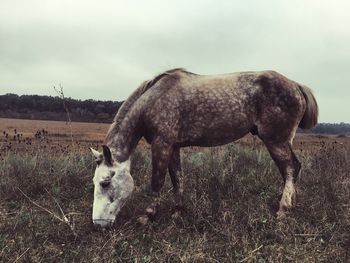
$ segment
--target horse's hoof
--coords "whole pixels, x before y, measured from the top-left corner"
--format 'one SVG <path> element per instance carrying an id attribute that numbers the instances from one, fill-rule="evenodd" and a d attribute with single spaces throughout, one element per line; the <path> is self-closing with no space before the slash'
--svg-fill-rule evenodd
<path id="1" fill-rule="evenodd" d="M 176 219 L 181 218 L 181 211 L 176 211 L 172 214 L 171 218 L 172 216 L 172 219 Z"/>
<path id="2" fill-rule="evenodd" d="M 146 210 L 147 215 L 150 217 L 154 217 L 156 213 L 156 209 L 153 207 L 148 207 Z"/>
<path id="3" fill-rule="evenodd" d="M 137 221 L 138 223 L 143 226 L 147 225 L 149 221 L 149 217 L 145 215 L 141 216 L 137 219 Z"/>
<path id="4" fill-rule="evenodd" d="M 286 212 L 282 211 L 278 211 L 276 214 L 276 218 L 277 220 L 281 220 L 285 218 L 286 218 Z"/>

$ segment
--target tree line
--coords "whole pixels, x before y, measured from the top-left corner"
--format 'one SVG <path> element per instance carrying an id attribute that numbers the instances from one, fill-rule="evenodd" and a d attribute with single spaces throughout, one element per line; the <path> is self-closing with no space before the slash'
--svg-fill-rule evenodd
<path id="1" fill-rule="evenodd" d="M 58 97 L 33 95 L 26 95 L 6 94 L 4 95 L 0 95 L 0 117 L 7 118 L 35 119 L 44 120 L 52 120 L 67 121 L 67 113 L 63 105 L 62 99 Z M 111 122 L 122 103 L 117 101 L 103 101 L 88 99 L 90 100 L 78 100 L 70 98 L 65 98 L 65 104 L 69 112 L 72 121 L 91 122 Z"/>
<path id="2" fill-rule="evenodd" d="M 311 129 L 307 130 L 303 130 L 299 129 L 298 132 L 307 133 L 327 134 L 337 134 L 350 135 L 350 124 L 348 123 L 340 122 L 342 123 L 320 123 L 315 127 Z"/>
<path id="3" fill-rule="evenodd" d="M 52 120 L 67 121 L 67 116 L 66 109 L 64 108 L 62 99 L 58 97 L 34 95 L 26 95 L 6 94 L 4 95 L 0 95 L 0 117 L 7 118 L 35 119 L 44 120 Z M 69 98 L 65 98 L 65 104 L 69 112 L 72 121 L 89 122 L 100 122 L 111 123 L 116 113 L 123 102 L 115 101 L 84 100 L 80 100 Z M 303 130 L 299 129 L 298 132 L 308 133 L 329 134 L 346 134 L 350 135 L 350 124 L 341 122 L 336 124 L 332 123 L 319 123 L 316 127 L 309 130 Z"/>

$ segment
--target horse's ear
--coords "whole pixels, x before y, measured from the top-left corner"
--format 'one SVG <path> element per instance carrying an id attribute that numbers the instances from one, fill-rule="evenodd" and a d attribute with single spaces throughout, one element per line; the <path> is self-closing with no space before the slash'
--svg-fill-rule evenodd
<path id="1" fill-rule="evenodd" d="M 90 147 L 90 149 L 95 158 L 97 159 L 102 157 L 102 155 L 99 151 L 95 150 L 94 149 Z"/>
<path id="2" fill-rule="evenodd" d="M 95 158 L 95 160 L 98 165 L 101 164 L 102 160 L 103 160 L 103 156 L 102 153 L 98 152 L 98 151 L 93 149 L 93 148 L 90 147 L 90 149 Z"/>
<path id="3" fill-rule="evenodd" d="M 102 145 L 103 149 L 103 154 L 104 160 L 107 164 L 112 165 L 112 159 L 111 152 L 108 146 L 106 145 Z"/>

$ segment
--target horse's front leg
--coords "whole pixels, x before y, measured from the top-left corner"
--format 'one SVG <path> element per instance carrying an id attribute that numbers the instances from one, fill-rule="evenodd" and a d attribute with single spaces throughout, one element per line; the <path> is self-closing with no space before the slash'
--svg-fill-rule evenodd
<path id="1" fill-rule="evenodd" d="M 152 144 L 152 179 L 151 184 L 152 196 L 152 200 L 151 204 L 147 207 L 146 211 L 146 215 L 140 217 L 138 221 L 142 224 L 146 224 L 150 218 L 153 218 L 157 212 L 157 209 L 160 204 L 160 191 L 163 186 L 165 181 L 165 177 L 167 169 L 172 153 L 172 145 L 169 144 L 157 138 Z"/>
<path id="2" fill-rule="evenodd" d="M 169 172 L 173 187 L 174 192 L 175 206 L 175 212 L 173 215 L 174 217 L 178 216 L 179 212 L 183 209 L 183 178 L 181 166 L 180 149 L 181 148 L 174 148 L 173 151 L 168 167 Z"/>

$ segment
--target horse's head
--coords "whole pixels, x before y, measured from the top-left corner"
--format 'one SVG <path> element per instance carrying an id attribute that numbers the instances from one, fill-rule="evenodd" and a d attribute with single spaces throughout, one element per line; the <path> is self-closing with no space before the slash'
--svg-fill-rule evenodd
<path id="1" fill-rule="evenodd" d="M 113 160 L 110 149 L 104 145 L 103 148 L 103 154 L 91 148 L 90 148 L 96 159 L 97 166 L 95 172 L 93 180 L 94 184 L 94 196 L 92 217 L 94 225 L 98 225 L 105 227 L 113 223 L 118 213 L 124 204 L 127 197 L 129 197 L 133 190 L 134 186 L 133 179 L 130 174 L 130 161 L 120 163 L 114 160 Z"/>

